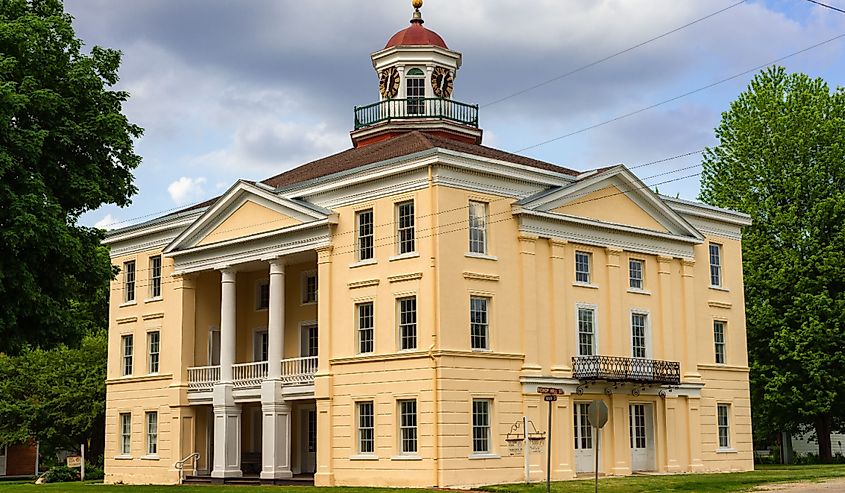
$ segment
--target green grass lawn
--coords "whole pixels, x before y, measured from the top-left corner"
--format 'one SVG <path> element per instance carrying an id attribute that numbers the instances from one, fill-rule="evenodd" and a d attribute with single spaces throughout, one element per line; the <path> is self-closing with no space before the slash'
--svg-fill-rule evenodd
<path id="1" fill-rule="evenodd" d="M 644 476 L 600 479 L 599 491 L 610 493 L 680 492 L 721 493 L 747 491 L 756 486 L 769 483 L 815 481 L 845 476 L 845 465 L 809 466 L 758 466 L 758 470 L 745 473 L 715 474 L 692 474 L 665 476 Z M 0 493 L 70 492 L 75 493 L 151 493 L 157 491 L 168 491 L 208 493 L 284 492 L 303 493 L 431 493 L 431 490 L 412 489 L 362 488 L 332 488 L 259 486 L 162 486 L 106 485 L 95 483 L 65 483 L 42 485 L 20 482 L 0 482 Z M 496 493 L 541 493 L 545 491 L 545 483 L 537 483 L 527 486 L 522 484 L 489 486 L 482 489 Z M 552 491 L 559 493 L 593 492 L 593 480 L 579 480 L 552 483 Z"/>

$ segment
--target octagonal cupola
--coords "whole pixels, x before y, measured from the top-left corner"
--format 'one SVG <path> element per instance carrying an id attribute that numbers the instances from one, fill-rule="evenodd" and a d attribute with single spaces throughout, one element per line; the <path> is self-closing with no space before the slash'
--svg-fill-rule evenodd
<path id="1" fill-rule="evenodd" d="M 462 60 L 461 53 L 449 49 L 443 38 L 435 32 L 425 27 L 421 12 L 422 0 L 412 0 L 414 11 L 408 27 L 391 36 L 383 49 L 370 55 L 377 77 L 379 99 L 376 103 L 355 107 L 355 128 L 350 135 L 356 147 L 375 141 L 380 141 L 408 131 L 423 130 L 474 143 L 481 143 L 481 131 L 478 127 L 478 106 L 455 101 L 452 97 L 455 79 Z"/>

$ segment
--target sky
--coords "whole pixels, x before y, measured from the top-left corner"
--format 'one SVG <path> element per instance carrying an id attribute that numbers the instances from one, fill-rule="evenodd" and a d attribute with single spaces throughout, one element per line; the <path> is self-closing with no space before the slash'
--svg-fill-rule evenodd
<path id="1" fill-rule="evenodd" d="M 663 193 L 688 199 L 697 198 L 700 154 L 653 164 L 645 164 L 716 145 L 714 131 L 722 113 L 748 84 L 758 67 L 845 33 L 845 14 L 801 0 L 426 0 L 422 10 L 425 26 L 441 34 L 450 48 L 463 53 L 463 65 L 456 75 L 453 99 L 479 105 L 485 145 L 522 154 L 581 171 L 621 163 L 633 168 L 639 177 Z M 118 88 L 131 94 L 123 109 L 129 120 L 146 129 L 135 148 L 144 160 L 134 173 L 138 191 L 129 207 L 104 206 L 79 218 L 82 224 L 107 228 L 124 227 L 220 194 L 239 179 L 259 180 L 350 147 L 353 107 L 378 101 L 378 80 L 370 59 L 396 31 L 406 28 L 412 12 L 409 0 L 311 0 L 307 2 L 282 0 L 132 0 L 65 0 L 86 51 L 95 45 L 121 50 L 123 57 Z M 845 36 L 779 62 L 789 70 L 824 78 L 831 87 L 845 86 Z M 675 29 L 672 33 L 560 79 L 565 74 Z M 825 0 L 829 4 L 845 10 L 845 0 Z M 725 8 L 721 13 L 677 29 Z M 735 76 L 708 89 L 699 89 Z"/>

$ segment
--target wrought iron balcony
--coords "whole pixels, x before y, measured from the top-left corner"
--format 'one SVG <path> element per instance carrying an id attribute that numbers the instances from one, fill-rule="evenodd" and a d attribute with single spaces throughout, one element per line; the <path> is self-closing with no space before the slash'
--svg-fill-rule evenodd
<path id="1" fill-rule="evenodd" d="M 446 120 L 473 127 L 478 127 L 478 106 L 443 98 L 408 98 L 406 99 L 390 99 L 364 106 L 356 106 L 354 110 L 356 130 L 387 121 L 427 118 Z"/>
<path id="2" fill-rule="evenodd" d="M 573 377 L 580 381 L 601 381 L 646 384 L 678 385 L 680 381 L 680 362 L 655 360 L 640 358 L 609 356 L 580 356 L 573 358 Z"/>

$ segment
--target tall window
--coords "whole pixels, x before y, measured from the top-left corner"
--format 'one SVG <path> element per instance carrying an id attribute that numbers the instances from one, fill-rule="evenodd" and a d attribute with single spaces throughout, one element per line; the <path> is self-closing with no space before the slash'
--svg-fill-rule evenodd
<path id="1" fill-rule="evenodd" d="M 592 449 L 592 426 L 589 422 L 588 417 L 588 413 L 589 403 L 576 403 L 573 410 L 574 422 L 574 434 L 573 432 L 575 449 Z"/>
<path id="2" fill-rule="evenodd" d="M 725 364 L 726 360 L 725 351 L 725 322 L 721 321 L 714 321 L 713 327 L 714 331 L 714 338 L 715 360 L 716 364 Z"/>
<path id="3" fill-rule="evenodd" d="M 263 330 L 254 332 L 253 361 L 268 361 L 269 357 L 269 334 L 267 330 Z"/>
<path id="4" fill-rule="evenodd" d="M 647 315 L 640 313 L 633 313 L 631 317 L 632 347 L 632 356 L 636 358 L 647 358 L 646 339 L 646 331 Z"/>
<path id="5" fill-rule="evenodd" d="M 302 326 L 301 356 L 306 357 L 318 356 L 318 326 L 313 324 L 312 324 Z"/>
<path id="6" fill-rule="evenodd" d="M 715 286 L 717 287 L 722 286 L 721 269 L 721 245 L 712 243 L 709 243 L 710 276 L 711 286 Z"/>
<path id="7" fill-rule="evenodd" d="M 484 297 L 478 297 L 474 296 L 470 298 L 470 324 L 471 348 L 475 350 L 485 350 L 489 349 L 489 319 L 488 315 L 489 299 Z"/>
<path id="8" fill-rule="evenodd" d="M 473 435 L 472 444 L 474 453 L 486 453 L 490 452 L 490 400 L 474 399 L 472 403 L 472 417 Z"/>
<path id="9" fill-rule="evenodd" d="M 644 263 L 642 260 L 634 259 L 629 259 L 629 288 L 639 290 L 643 289 L 644 281 L 643 283 Z"/>
<path id="10" fill-rule="evenodd" d="M 647 440 L 646 435 L 646 427 L 645 404 L 634 404 L 630 406 L 629 422 L 630 432 L 630 447 L 642 449 L 646 447 Z"/>
<path id="11" fill-rule="evenodd" d="M 470 201 L 469 204 L 469 251 L 472 253 L 483 254 L 487 254 L 487 219 L 488 213 L 487 209 L 488 205 L 482 202 Z"/>
<path id="12" fill-rule="evenodd" d="M 307 446 L 307 452 L 316 452 L 317 446 L 317 414 L 316 410 L 309 410 L 307 417 L 308 421 Z"/>
<path id="13" fill-rule="evenodd" d="M 122 345 L 122 356 L 123 364 L 122 375 L 131 375 L 133 371 L 133 335 L 125 335 L 121 337 Z"/>
<path id="14" fill-rule="evenodd" d="M 135 285 L 136 263 L 133 259 L 133 261 L 124 262 L 124 302 L 130 302 L 135 300 Z"/>
<path id="15" fill-rule="evenodd" d="M 362 303 L 357 305 L 357 317 L 359 353 L 370 353 L 374 351 L 374 311 L 372 302 Z"/>
<path id="16" fill-rule="evenodd" d="M 146 435 L 147 455 L 157 455 L 157 412 L 146 412 Z"/>
<path id="17" fill-rule="evenodd" d="M 398 313 L 400 349 L 405 350 L 417 349 L 417 308 L 416 297 L 408 297 L 397 300 L 398 306 Z"/>
<path id="18" fill-rule="evenodd" d="M 397 230 L 398 252 L 400 254 L 410 253 L 415 251 L 415 230 L 414 201 L 408 201 L 397 204 Z"/>
<path id="19" fill-rule="evenodd" d="M 148 373 L 158 373 L 160 364 L 160 331 L 148 332 Z"/>
<path id="20" fill-rule="evenodd" d="M 258 284 L 256 292 L 256 310 L 261 310 L 268 309 L 269 307 L 270 292 L 269 281 L 263 281 Z"/>
<path id="21" fill-rule="evenodd" d="M 718 404 L 717 407 L 718 434 L 719 448 L 730 448 L 730 443 L 729 404 Z"/>
<path id="22" fill-rule="evenodd" d="M 129 455 L 131 452 L 131 413 L 122 413 L 119 415 L 120 427 L 120 432 L 121 454 L 124 455 Z"/>
<path id="23" fill-rule="evenodd" d="M 358 427 L 358 452 L 361 454 L 374 454 L 374 409 L 372 401 L 366 401 L 357 403 Z"/>
<path id="24" fill-rule="evenodd" d="M 317 291 L 318 287 L 317 282 L 317 277 L 316 273 L 312 271 L 313 272 L 307 272 L 303 274 L 302 297 L 302 304 L 317 303 Z"/>
<path id="25" fill-rule="evenodd" d="M 357 260 L 360 261 L 372 259 L 374 256 L 374 238 L 373 213 L 373 209 L 369 209 L 357 212 L 356 217 L 357 233 Z"/>
<path id="26" fill-rule="evenodd" d="M 578 308 L 578 356 L 590 356 L 595 354 L 595 313 L 594 309 L 588 308 Z"/>
<path id="27" fill-rule="evenodd" d="M 161 256 L 150 257 L 150 291 L 149 296 L 152 298 L 156 298 L 161 296 Z"/>
<path id="28" fill-rule="evenodd" d="M 409 115 L 424 114 L 425 82 L 425 73 L 421 70 L 417 68 L 412 68 L 406 72 L 406 84 L 407 110 Z"/>
<path id="29" fill-rule="evenodd" d="M 590 267 L 591 259 L 591 254 L 587 252 L 576 251 L 575 256 L 575 262 L 576 282 L 589 284 L 591 279 Z"/>
<path id="30" fill-rule="evenodd" d="M 417 452 L 417 404 L 416 400 L 399 400 L 400 424 L 400 449 L 401 453 L 412 454 Z"/>

